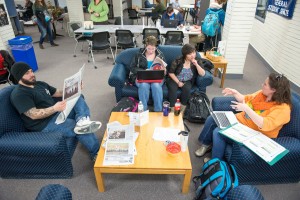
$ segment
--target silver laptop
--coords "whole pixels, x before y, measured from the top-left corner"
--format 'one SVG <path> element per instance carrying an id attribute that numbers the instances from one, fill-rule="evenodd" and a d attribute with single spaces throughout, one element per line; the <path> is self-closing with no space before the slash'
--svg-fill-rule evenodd
<path id="1" fill-rule="evenodd" d="M 232 111 L 212 111 L 212 110 L 205 99 L 204 100 L 206 105 L 211 115 L 219 128 L 223 129 L 238 122 L 238 121 L 235 115 Z"/>

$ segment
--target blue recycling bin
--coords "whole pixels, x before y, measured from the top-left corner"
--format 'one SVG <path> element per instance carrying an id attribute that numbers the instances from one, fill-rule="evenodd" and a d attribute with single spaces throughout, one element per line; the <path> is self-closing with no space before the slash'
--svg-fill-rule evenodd
<path id="1" fill-rule="evenodd" d="M 8 40 L 8 43 L 12 51 L 12 53 L 16 62 L 24 62 L 28 64 L 32 69 L 34 71 L 38 70 L 38 67 L 34 50 L 32 42 L 32 38 L 29 36 L 18 36 L 10 40 Z"/>

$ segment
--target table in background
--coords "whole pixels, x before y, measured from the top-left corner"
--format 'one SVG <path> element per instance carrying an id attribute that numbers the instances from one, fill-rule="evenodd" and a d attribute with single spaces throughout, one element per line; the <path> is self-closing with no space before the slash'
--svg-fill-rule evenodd
<path id="1" fill-rule="evenodd" d="M 141 14 L 142 17 L 147 17 L 147 26 L 149 24 L 148 20 L 149 22 L 149 14 L 152 13 L 153 8 L 142 8 L 137 11 L 140 15 Z"/>
<path id="2" fill-rule="evenodd" d="M 189 9 L 193 9 L 194 8 L 194 4 L 187 4 L 185 5 L 179 6 L 184 9 L 185 13 L 185 16 L 182 17 L 185 17 L 185 22 L 187 19 L 187 17 L 189 13 Z"/>
<path id="3" fill-rule="evenodd" d="M 182 193 L 188 193 L 192 170 L 190 157 L 188 148 L 185 152 L 181 152 L 175 156 L 170 156 L 167 152 L 165 147 L 162 141 L 157 141 L 152 138 L 155 127 L 169 127 L 184 130 L 182 115 L 176 116 L 171 112 L 167 118 L 163 116 L 162 112 L 149 112 L 149 123 L 139 128 L 139 136 L 136 141 L 137 154 L 134 159 L 134 164 L 130 165 L 103 166 L 103 162 L 105 151 L 105 149 L 101 147 L 98 154 L 94 167 L 94 171 L 99 192 L 104 192 L 105 188 L 102 174 L 106 173 L 137 174 L 180 174 L 184 175 L 184 178 L 182 186 Z M 122 124 L 129 124 L 129 117 L 127 112 L 112 112 L 110 117 L 109 122 L 118 121 Z M 102 139 L 102 147 L 104 141 Z M 105 133 L 105 138 L 107 133 Z"/>
<path id="4" fill-rule="evenodd" d="M 221 76 L 221 81 L 220 88 L 223 88 L 224 87 L 224 83 L 226 74 L 226 71 L 228 62 L 222 55 L 222 59 L 219 61 L 218 62 L 210 60 L 214 65 L 214 77 L 216 77 L 218 72 L 218 68 L 222 69 L 221 70 L 222 75 Z M 209 60 L 204 54 L 203 52 L 200 52 L 201 58 L 207 59 Z"/>

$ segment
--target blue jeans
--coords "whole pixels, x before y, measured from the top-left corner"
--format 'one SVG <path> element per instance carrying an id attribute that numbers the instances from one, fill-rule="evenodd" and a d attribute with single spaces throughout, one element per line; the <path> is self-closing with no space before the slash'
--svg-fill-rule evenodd
<path id="1" fill-rule="evenodd" d="M 136 80 L 136 85 L 138 88 L 138 92 L 139 100 L 142 101 L 144 108 L 144 110 L 148 110 L 148 106 L 147 103 L 149 99 L 150 92 L 150 88 L 152 92 L 152 97 L 154 104 L 154 111 L 157 112 L 161 112 L 162 110 L 163 94 L 162 87 L 164 83 L 164 81 L 163 81 L 160 83 L 138 83 Z"/>
<path id="2" fill-rule="evenodd" d="M 221 130 L 217 125 L 214 120 L 210 115 L 205 122 L 203 129 L 198 138 L 198 141 L 203 144 L 205 145 L 209 145 L 213 144 L 212 151 L 212 158 L 216 158 L 223 159 L 225 152 L 226 145 L 226 141 L 224 137 L 219 133 L 219 130 Z"/>
<path id="3" fill-rule="evenodd" d="M 48 37 L 50 44 L 53 44 L 54 43 L 53 40 L 51 25 L 51 21 L 50 19 L 47 23 L 46 21 L 46 29 L 40 20 L 38 18 L 37 23 L 39 28 L 41 32 L 40 41 L 40 42 L 38 43 L 43 44 L 45 38 L 48 32 Z"/>
<path id="4" fill-rule="evenodd" d="M 68 116 L 68 117 L 64 123 L 58 124 L 55 123 L 56 119 L 59 114 L 58 112 L 51 120 L 50 120 L 48 124 L 42 131 L 43 132 L 51 132 L 56 131 L 61 132 L 67 137 L 76 137 L 83 146 L 89 151 L 91 158 L 93 158 L 97 154 L 100 147 L 99 141 L 94 133 L 86 134 L 79 135 L 74 132 L 74 127 L 76 126 L 76 122 L 83 117 L 90 116 L 90 112 L 88 107 L 83 97 L 81 96 Z"/>

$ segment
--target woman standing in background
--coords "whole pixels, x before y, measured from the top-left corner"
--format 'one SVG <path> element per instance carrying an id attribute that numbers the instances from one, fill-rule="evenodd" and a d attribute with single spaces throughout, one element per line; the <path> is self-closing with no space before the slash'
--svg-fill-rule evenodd
<path id="1" fill-rule="evenodd" d="M 93 21 L 94 25 L 104 25 L 108 24 L 108 17 L 109 9 L 107 4 L 105 0 L 94 0 L 89 4 L 88 11 L 91 15 L 91 21 Z"/>

